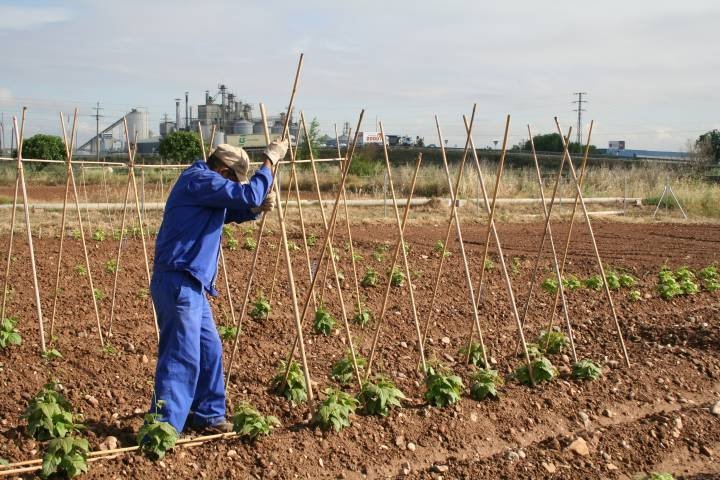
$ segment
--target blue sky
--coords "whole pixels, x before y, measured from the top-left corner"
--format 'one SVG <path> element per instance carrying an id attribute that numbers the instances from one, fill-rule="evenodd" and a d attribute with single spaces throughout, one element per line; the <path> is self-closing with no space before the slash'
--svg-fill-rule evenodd
<path id="1" fill-rule="evenodd" d="M 306 55 L 297 104 L 310 117 L 316 116 L 328 134 L 334 123 L 355 122 L 360 108 L 367 109 L 365 130 L 375 130 L 375 118 L 382 120 L 388 133 L 423 135 L 428 143 L 437 143 L 433 114 L 438 114 L 451 145 L 462 142 L 462 115 L 478 102 L 476 143 L 480 146 L 501 138 L 505 114 L 512 114 L 511 143 L 525 139 L 528 122 L 536 132 L 554 131 L 553 116 L 558 115 L 565 125 L 575 121 L 572 92 L 588 91 L 586 120 L 595 119 L 594 143 L 604 148 L 608 140 L 625 139 L 629 148 L 682 150 L 690 139 L 707 130 L 720 127 L 720 45 L 715 32 L 720 20 L 720 3 L 712 0 L 595 2 L 575 0 L 485 2 L 448 0 L 442 2 L 392 1 L 323 2 L 253 1 L 100 1 L 96 0 L 0 1 L 0 110 L 7 120 L 24 105 L 29 105 L 28 132 L 59 133 L 58 112 L 81 108 L 81 142 L 95 131 L 91 108 L 100 100 L 108 123 L 137 105 L 149 109 L 153 131 L 164 113 L 174 116 L 174 99 L 189 91 L 193 105 L 203 100 L 204 91 L 225 82 L 239 98 L 251 103 L 264 102 L 270 112 L 279 112 L 286 104 L 299 52 Z"/>

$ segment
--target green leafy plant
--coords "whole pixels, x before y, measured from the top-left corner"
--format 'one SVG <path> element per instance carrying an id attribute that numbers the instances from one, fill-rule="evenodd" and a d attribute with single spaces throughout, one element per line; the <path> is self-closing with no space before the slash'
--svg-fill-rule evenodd
<path id="1" fill-rule="evenodd" d="M 137 442 L 142 452 L 152 459 L 162 459 L 168 451 L 176 444 L 178 437 L 178 432 L 170 423 L 159 420 L 161 416 L 157 411 L 165 403 L 161 400 L 156 401 L 156 412 L 152 413 L 147 413 L 144 417 L 144 423 L 138 432 L 137 437 Z"/>
<path id="2" fill-rule="evenodd" d="M 324 430 L 334 429 L 335 431 L 339 431 L 346 427 L 351 426 L 350 417 L 355 411 L 359 403 L 356 398 L 344 392 L 333 389 L 325 389 L 326 398 L 321 404 L 313 418 L 313 423 L 319 426 Z"/>
<path id="3" fill-rule="evenodd" d="M 93 291 L 93 296 L 95 297 L 96 301 L 102 301 L 105 297 L 105 295 L 103 291 L 102 290 L 98 288 L 94 288 Z"/>
<path id="4" fill-rule="evenodd" d="M 558 290 L 558 285 L 556 280 L 551 278 L 546 278 L 541 284 L 541 288 L 548 293 L 552 295 L 554 295 Z"/>
<path id="5" fill-rule="evenodd" d="M 256 320 L 262 320 L 267 319 L 271 311 L 271 306 L 269 302 L 262 293 L 257 296 L 249 313 L 250 317 Z"/>
<path id="6" fill-rule="evenodd" d="M 379 276 L 376 271 L 371 268 L 368 268 L 365 273 L 361 281 L 361 285 L 364 287 L 372 287 L 376 286 L 379 279 Z"/>
<path id="7" fill-rule="evenodd" d="M 693 295 L 699 292 L 699 287 L 695 282 L 696 278 L 694 274 L 687 266 L 680 267 L 675 273 L 675 276 L 681 289 L 685 295 Z"/>
<path id="8" fill-rule="evenodd" d="M 372 313 L 367 309 L 363 307 L 357 312 L 353 318 L 354 323 L 362 327 L 366 326 L 372 319 Z"/>
<path id="9" fill-rule="evenodd" d="M 13 317 L 5 317 L 0 322 L 0 349 L 5 349 L 12 345 L 21 345 L 22 339 L 20 334 L 16 327 L 17 323 L 17 319 Z"/>
<path id="10" fill-rule="evenodd" d="M 424 397 L 429 404 L 438 407 L 443 407 L 456 404 L 460 397 L 464 386 L 460 377 L 441 367 L 428 367 L 425 381 L 426 387 L 426 391 Z"/>
<path id="11" fill-rule="evenodd" d="M 87 271 L 85 266 L 83 265 L 76 265 L 74 268 L 74 270 L 78 275 L 79 276 L 83 277 L 87 275 Z"/>
<path id="12" fill-rule="evenodd" d="M 306 237 L 306 242 L 308 246 L 308 247 L 312 247 L 316 245 L 317 241 L 317 237 L 313 233 L 309 233 Z"/>
<path id="13" fill-rule="evenodd" d="M 635 286 L 637 282 L 635 278 L 632 275 L 628 274 L 621 274 L 619 277 L 619 282 L 621 287 L 624 288 L 631 288 Z"/>
<path id="14" fill-rule="evenodd" d="M 288 250 L 291 254 L 300 250 L 300 248 L 297 244 L 297 243 L 291 240 L 288 240 L 287 244 Z"/>
<path id="15" fill-rule="evenodd" d="M 573 378 L 580 380 L 598 380 L 602 375 L 602 368 L 596 363 L 589 359 L 583 359 L 573 364 L 572 371 Z"/>
<path id="16" fill-rule="evenodd" d="M 111 355 L 115 355 L 119 352 L 115 346 L 108 342 L 106 342 L 104 346 L 103 346 L 101 350 L 104 354 Z"/>
<path id="17" fill-rule="evenodd" d="M 91 238 L 95 241 L 101 242 L 105 240 L 105 231 L 101 229 L 96 229 L 93 233 Z"/>
<path id="18" fill-rule="evenodd" d="M 531 359 L 538 358 L 543 356 L 543 352 L 541 346 L 536 343 L 526 343 L 528 354 Z M 523 353 L 521 353 L 522 357 Z"/>
<path id="19" fill-rule="evenodd" d="M 234 326 L 220 325 L 217 328 L 219 335 L 223 341 L 228 341 L 232 340 L 236 337 L 238 329 Z"/>
<path id="20" fill-rule="evenodd" d="M 492 271 L 495 267 L 495 266 L 494 262 L 490 259 L 489 258 L 485 260 L 484 265 L 484 270 L 487 271 Z"/>
<path id="21" fill-rule="evenodd" d="M 72 232 L 72 238 L 75 240 L 80 240 L 81 236 L 81 233 L 79 229 L 74 229 Z"/>
<path id="22" fill-rule="evenodd" d="M 137 298 L 142 299 L 147 299 L 149 295 L 149 292 L 147 288 L 140 288 L 136 294 Z"/>
<path id="23" fill-rule="evenodd" d="M 354 252 L 352 256 L 352 260 L 356 261 L 354 262 L 359 262 L 364 260 L 364 257 L 360 254 L 358 252 Z"/>
<path id="24" fill-rule="evenodd" d="M 499 393 L 498 389 L 504 385 L 504 381 L 497 371 L 492 369 L 480 369 L 472 374 L 471 377 L 470 393 L 472 398 L 476 400 L 481 401 L 489 397 L 492 398 L 499 398 Z"/>
<path id="25" fill-rule="evenodd" d="M 313 326 L 316 333 L 322 334 L 328 337 L 336 326 L 336 321 L 331 315 L 325 308 L 321 306 L 316 310 Z"/>
<path id="26" fill-rule="evenodd" d="M 46 478 L 52 475 L 61 475 L 66 478 L 73 478 L 88 471 L 87 459 L 89 450 L 89 445 L 87 440 L 71 436 L 63 438 L 56 438 L 50 441 L 47 447 L 46 452 L 43 458 L 41 474 Z"/>
<path id="27" fill-rule="evenodd" d="M 598 275 L 594 275 L 584 280 L 583 282 L 586 288 L 592 289 L 597 291 L 601 290 L 603 286 L 603 282 L 602 277 Z"/>
<path id="28" fill-rule="evenodd" d="M 351 352 L 348 351 L 344 357 L 334 363 L 331 370 L 331 378 L 339 383 L 340 385 L 345 386 L 351 383 L 355 374 Z M 355 357 L 359 369 L 362 373 L 367 363 L 367 360 L 358 354 Z"/>
<path id="29" fill-rule="evenodd" d="M 675 478 L 672 474 L 668 473 L 651 473 L 643 478 L 643 480 L 675 480 Z"/>
<path id="30" fill-rule="evenodd" d="M 642 300 L 642 295 L 640 291 L 638 290 L 633 290 L 628 293 L 628 299 L 632 302 L 637 302 Z"/>
<path id="31" fill-rule="evenodd" d="M 234 233 L 235 229 L 232 224 L 224 224 L 222 228 L 222 236 L 228 238 L 232 238 Z"/>
<path id="32" fill-rule="evenodd" d="M 282 361 L 272 382 L 271 387 L 273 391 L 289 400 L 296 405 L 305 402 L 307 398 L 306 382 L 300 365 L 297 361 L 292 360 L 288 371 L 286 362 Z M 287 378 L 285 378 L 286 369 L 288 372 Z"/>
<path id="33" fill-rule="evenodd" d="M 663 267 L 659 273 L 658 277 L 659 279 L 657 288 L 661 298 L 667 300 L 679 295 L 683 294 L 683 290 L 678 283 L 672 270 Z"/>
<path id="34" fill-rule="evenodd" d="M 512 257 L 511 266 L 510 264 L 512 274 L 515 275 L 519 274 L 521 269 L 521 260 L 520 258 L 515 256 L 516 257 Z"/>
<path id="35" fill-rule="evenodd" d="M 257 248 L 257 243 L 255 239 L 250 236 L 245 236 L 247 237 L 244 237 L 242 248 L 246 250 L 253 251 Z"/>
<path id="36" fill-rule="evenodd" d="M 369 415 L 375 415 L 384 417 L 387 416 L 392 408 L 401 406 L 401 401 L 406 398 L 402 391 L 397 388 L 393 382 L 384 377 L 377 377 L 374 382 L 368 382 L 364 383 L 358 397 L 358 399 L 363 408 L 363 412 Z"/>
<path id="37" fill-rule="evenodd" d="M 537 343 L 546 354 L 555 354 L 559 353 L 567 347 L 568 343 L 568 338 L 561 332 L 554 330 L 549 331 L 542 331 L 537 340 Z"/>
<path id="38" fill-rule="evenodd" d="M 59 391 L 56 383 L 50 382 L 44 386 L 30 401 L 21 417 L 27 421 L 27 433 L 37 440 L 43 441 L 51 439 L 64 437 L 70 433 L 83 429 L 83 425 L 75 422 L 76 418 L 71 411 L 71 405 Z"/>
<path id="39" fill-rule="evenodd" d="M 531 366 L 534 379 L 536 384 L 553 380 L 558 374 L 557 370 L 547 358 L 543 357 L 539 357 L 531 360 Z M 523 384 L 528 385 L 532 384 L 529 371 L 527 365 L 520 365 L 513 373 L 513 378 Z"/>
<path id="40" fill-rule="evenodd" d="M 407 255 L 410 253 L 410 246 L 407 242 L 403 241 L 403 250 L 406 256 Z"/>
<path id="41" fill-rule="evenodd" d="M 478 367 L 483 368 L 486 366 L 484 360 L 483 349 L 480 343 L 472 342 L 463 346 L 459 349 L 459 353 L 463 358 L 467 358 L 469 353 L 469 363 Z"/>
<path id="42" fill-rule="evenodd" d="M 110 259 L 106 262 L 105 267 L 105 271 L 109 274 L 114 274 L 117 272 L 118 268 L 117 261 L 114 259 Z"/>
<path id="43" fill-rule="evenodd" d="M 574 291 L 582 288 L 582 282 L 574 276 L 570 275 L 562 279 L 562 283 L 565 290 L 570 291 Z"/>
<path id="44" fill-rule="evenodd" d="M 399 267 L 393 267 L 391 274 L 391 285 L 397 287 L 404 286 L 406 278 L 405 275 Z"/>
<path id="45" fill-rule="evenodd" d="M 229 251 L 236 251 L 239 247 L 239 242 L 237 239 L 233 237 L 229 237 L 227 240 L 226 244 Z"/>
<path id="46" fill-rule="evenodd" d="M 375 247 L 373 251 L 372 256 L 375 261 L 380 262 L 384 259 L 386 251 L 388 250 L 388 246 L 384 244 Z"/>
<path id="47" fill-rule="evenodd" d="M 57 350 L 53 348 L 49 348 L 44 351 L 41 355 L 43 359 L 52 361 L 53 360 L 58 358 L 62 358 L 62 354 Z"/>
<path id="48" fill-rule="evenodd" d="M 615 273 L 611 272 L 606 275 L 606 277 L 607 283 L 610 290 L 618 290 L 621 286 L 620 280 L 619 276 Z"/>
<path id="49" fill-rule="evenodd" d="M 709 292 L 714 292 L 720 290 L 720 277 L 718 273 L 717 268 L 713 265 L 701 269 L 698 273 L 698 277 L 700 277 L 702 281 L 704 289 Z"/>
<path id="50" fill-rule="evenodd" d="M 246 401 L 236 407 L 232 415 L 233 430 L 241 437 L 253 442 L 260 436 L 268 436 L 274 428 L 280 425 L 280 421 L 276 417 L 271 415 L 265 416 Z"/>

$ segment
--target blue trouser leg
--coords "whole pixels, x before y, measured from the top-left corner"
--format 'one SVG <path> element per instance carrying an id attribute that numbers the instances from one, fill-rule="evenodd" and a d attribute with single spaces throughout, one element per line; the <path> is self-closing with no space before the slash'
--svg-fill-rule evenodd
<path id="1" fill-rule="evenodd" d="M 191 409 L 194 413 L 193 418 L 193 423 L 200 426 L 205 425 L 213 425 L 225 420 L 225 395 L 222 356 L 222 344 L 213 319 L 209 303 L 205 300 L 203 311 L 200 336 L 201 359 L 200 366 L 200 372 L 194 398 Z"/>
<path id="2" fill-rule="evenodd" d="M 210 424 L 224 420 L 224 398 L 221 347 L 218 337 L 215 343 L 208 329 L 214 323 L 201 284 L 184 272 L 156 272 L 151 283 L 151 291 L 158 318 L 160 333 L 154 395 L 151 411 L 155 411 L 155 399 L 165 402 L 159 410 L 162 420 L 170 422 L 180 433 L 192 407 L 196 403 L 203 420 Z"/>

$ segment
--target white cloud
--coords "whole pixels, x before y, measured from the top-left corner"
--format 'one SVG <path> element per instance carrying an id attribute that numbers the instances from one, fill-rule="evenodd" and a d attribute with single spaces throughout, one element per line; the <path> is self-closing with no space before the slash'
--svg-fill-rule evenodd
<path id="1" fill-rule="evenodd" d="M 44 6 L 0 5 L 0 30 L 28 30 L 49 24 L 63 22 L 70 19 L 70 15 L 68 10 L 62 7 Z"/>

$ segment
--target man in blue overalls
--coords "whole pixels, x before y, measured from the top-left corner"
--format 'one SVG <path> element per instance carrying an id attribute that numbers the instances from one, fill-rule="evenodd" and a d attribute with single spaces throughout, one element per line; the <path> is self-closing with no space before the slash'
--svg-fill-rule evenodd
<path id="1" fill-rule="evenodd" d="M 232 425 L 225 418 L 225 395 L 222 359 L 222 346 L 206 295 L 218 295 L 214 285 L 223 225 L 230 222 L 238 223 L 257 219 L 261 213 L 274 209 L 275 197 L 271 190 L 273 180 L 272 167 L 286 155 L 287 141 L 274 140 L 264 151 L 263 164 L 248 181 L 249 158 L 244 149 L 225 144 L 218 146 L 205 161 L 196 161 L 180 175 L 168 198 L 161 227 L 156 242 L 154 269 L 150 290 L 156 311 L 160 332 L 154 394 L 150 412 L 159 411 L 162 420 L 171 423 L 179 433 L 186 425 L 205 434 L 231 431 Z M 161 407 L 156 410 L 157 400 L 162 400 Z"/>

